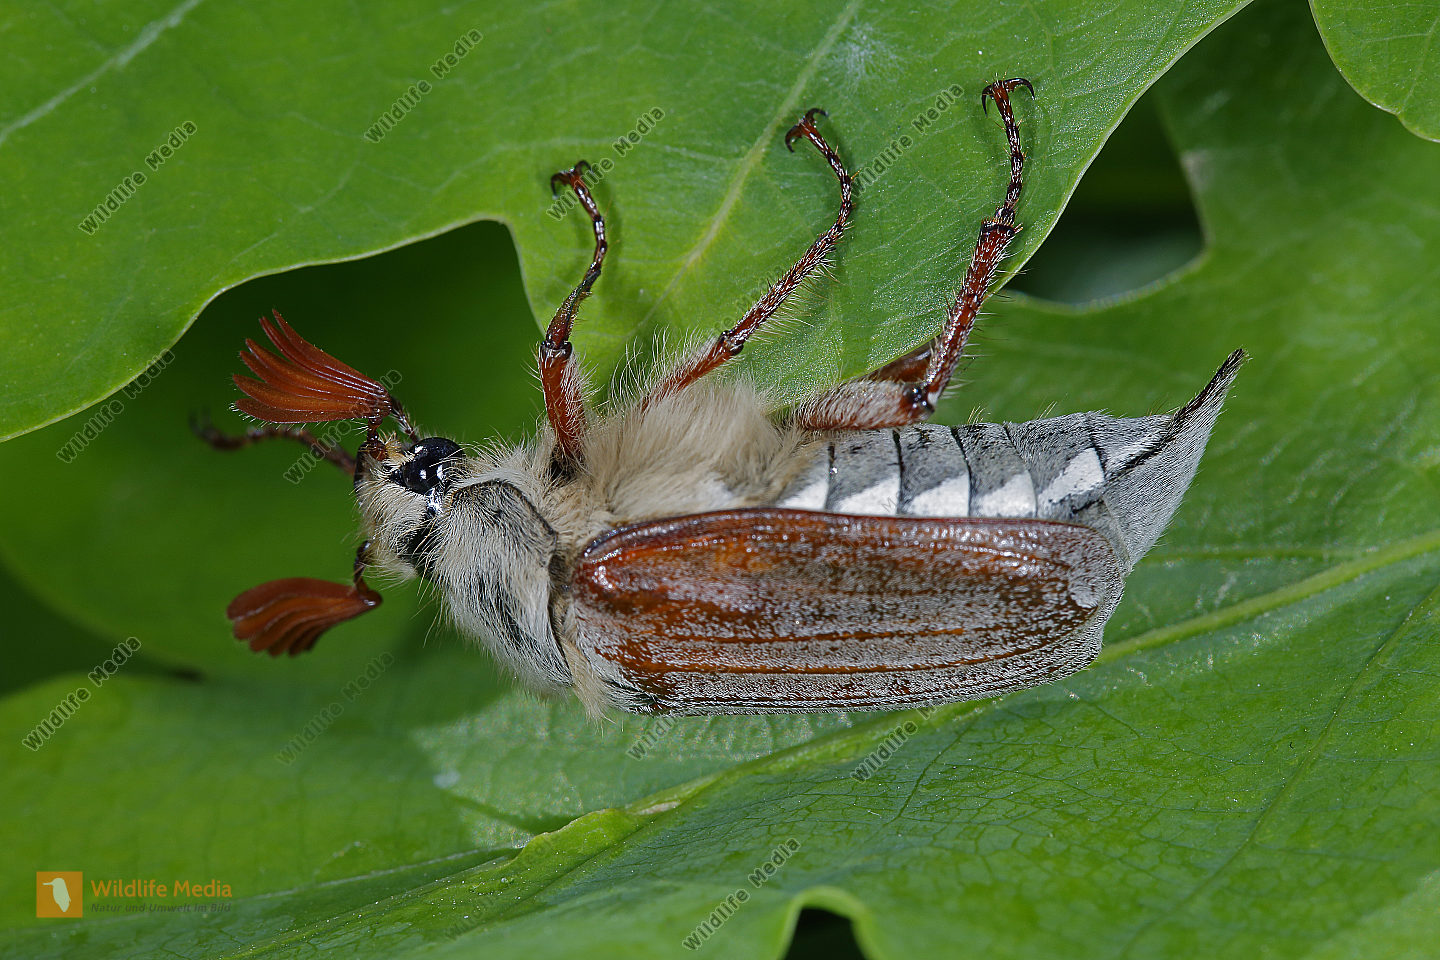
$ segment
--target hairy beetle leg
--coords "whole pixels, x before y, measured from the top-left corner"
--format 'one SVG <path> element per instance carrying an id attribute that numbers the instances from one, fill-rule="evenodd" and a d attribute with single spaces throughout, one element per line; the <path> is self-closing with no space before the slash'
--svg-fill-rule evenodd
<path id="1" fill-rule="evenodd" d="M 802 427 L 813 430 L 872 429 L 903 426 L 926 418 L 932 413 L 955 370 L 1009 242 L 1020 230 L 1013 217 L 1023 186 L 1024 155 L 1020 146 L 1019 129 L 1009 98 L 1010 91 L 1022 85 L 1034 95 L 1033 85 L 1022 77 L 992 83 L 982 93 L 982 105 L 993 100 L 1003 120 L 1009 148 L 1010 177 L 1005 196 L 993 215 L 984 220 L 961 288 L 949 310 L 942 331 L 934 340 L 882 367 L 868 377 L 844 383 L 809 402 L 796 413 L 796 420 Z"/>
<path id="2" fill-rule="evenodd" d="M 812 143 L 831 167 L 840 185 L 840 206 L 833 224 L 816 238 L 798 261 L 753 305 L 736 326 L 720 334 L 711 346 L 667 376 L 650 396 L 650 400 L 684 389 L 740 353 L 746 342 L 788 299 L 805 280 L 825 263 L 831 251 L 841 239 L 853 213 L 854 184 L 840 157 L 820 133 L 815 122 L 816 116 L 827 116 L 821 108 L 812 108 L 784 135 L 785 146 L 793 152 L 795 142 L 802 138 Z"/>
<path id="3" fill-rule="evenodd" d="M 539 348 L 538 361 L 547 416 L 556 437 L 557 453 L 562 460 L 573 464 L 581 459 L 586 420 L 579 380 L 573 368 L 573 348 L 569 339 L 577 317 L 580 304 L 590 293 L 601 273 L 608 246 L 604 220 L 584 179 L 592 167 L 581 159 L 571 169 L 555 173 L 549 180 L 553 195 L 562 183 L 573 191 L 592 221 L 595 244 L 591 264 L 580 282 L 563 301 L 551 321 Z"/>

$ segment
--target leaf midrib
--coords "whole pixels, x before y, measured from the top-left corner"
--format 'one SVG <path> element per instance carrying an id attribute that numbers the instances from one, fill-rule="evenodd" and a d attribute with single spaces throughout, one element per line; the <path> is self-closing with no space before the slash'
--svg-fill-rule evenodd
<path id="1" fill-rule="evenodd" d="M 27 127 L 58 109 L 76 93 L 92 84 L 110 71 L 120 69 L 149 47 L 167 31 L 176 27 L 204 0 L 183 0 L 180 4 L 165 15 L 145 25 L 130 43 L 107 58 L 97 67 L 78 80 L 0 129 L 0 147 L 4 144 L 12 134 Z"/>
<path id="2" fill-rule="evenodd" d="M 850 0 L 810 54 L 768 124 L 744 155 L 731 179 L 728 189 L 715 213 L 708 220 L 708 226 L 684 256 L 672 277 L 637 324 L 637 331 L 650 331 L 656 314 L 693 267 L 709 250 L 739 199 L 751 174 L 759 164 L 763 155 L 772 145 L 785 118 L 796 112 L 801 97 L 822 60 L 833 48 L 840 35 L 853 20 L 864 0 Z"/>

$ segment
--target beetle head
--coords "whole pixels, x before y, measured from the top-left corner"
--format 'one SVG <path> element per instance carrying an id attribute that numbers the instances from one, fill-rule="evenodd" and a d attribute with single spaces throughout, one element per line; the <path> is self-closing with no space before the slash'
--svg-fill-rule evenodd
<path id="1" fill-rule="evenodd" d="M 366 538 L 372 544 L 370 562 L 385 567 L 397 567 L 405 554 L 404 545 L 415 531 L 428 524 L 445 511 L 455 482 L 469 471 L 469 462 L 458 444 L 446 438 L 432 437 L 415 440 L 383 435 L 361 445 L 357 461 L 354 486 Z"/>
<path id="2" fill-rule="evenodd" d="M 507 455 L 488 452 L 469 456 L 454 440 L 419 435 L 387 387 L 306 342 L 277 315 L 261 323 L 279 355 L 249 340 L 242 360 L 260 379 L 237 376 L 234 381 L 246 395 L 235 404 L 240 411 L 277 425 L 363 420 L 367 430 L 354 461 L 354 487 L 366 541 L 357 554 L 353 586 L 303 578 L 272 581 L 241 594 L 228 609 L 237 638 L 249 641 L 252 649 L 296 653 L 310 648 L 323 630 L 375 607 L 381 599 L 362 579 L 368 565 L 400 577 L 423 576 L 439 587 L 453 616 L 467 632 L 494 639 L 493 651 L 533 682 L 566 683 L 569 671 L 560 658 L 549 620 L 551 569 L 559 538 L 538 507 L 544 494 L 537 479 Z M 380 432 L 387 419 L 396 423 L 399 433 Z"/>
<path id="3" fill-rule="evenodd" d="M 499 659 L 533 685 L 543 687 L 569 683 L 569 670 L 559 653 L 550 619 L 552 567 L 558 546 L 557 533 L 541 512 L 542 493 L 538 480 L 505 455 L 488 452 L 467 456 L 455 441 L 434 437 L 411 441 L 390 438 L 363 452 L 357 467 L 356 492 L 372 563 L 399 577 L 420 576 L 434 583 L 446 600 L 446 608 L 463 632 L 484 638 Z"/>
<path id="4" fill-rule="evenodd" d="M 365 536 L 370 545 L 369 562 L 400 576 L 429 575 L 432 566 L 430 558 L 439 545 L 458 481 L 472 479 L 483 466 L 474 458 L 467 457 L 458 443 L 447 438 L 435 437 L 412 439 L 388 435 L 369 439 L 361 447 L 357 461 L 354 485 Z"/>

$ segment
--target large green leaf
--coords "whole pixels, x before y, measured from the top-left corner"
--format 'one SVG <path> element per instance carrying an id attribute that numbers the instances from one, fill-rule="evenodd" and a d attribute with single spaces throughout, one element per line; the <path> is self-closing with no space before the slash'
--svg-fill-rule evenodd
<path id="1" fill-rule="evenodd" d="M 772 355 L 766 370 L 844 363 L 851 372 L 920 340 L 958 266 L 953 245 L 989 207 L 1004 176 L 999 128 L 972 109 L 985 82 L 999 75 L 1027 74 L 1045 93 L 1026 113 L 1032 147 L 1047 163 L 1033 173 L 1027 251 L 1037 244 L 1106 134 L 1154 77 L 1243 0 L 1166 0 L 1162 3 L 1056 0 L 1006 10 L 975 2 L 934 2 L 917 11 L 866 3 L 754 5 L 741 12 L 712 7 L 453 4 L 418 12 L 411 3 L 201 3 L 143 0 L 112 11 L 80 3 L 14 8 L 2 15 L 10 56 L 0 63 L 0 243 L 7 252 L 0 264 L 0 438 L 52 421 L 111 394 L 175 342 L 207 299 L 244 279 L 304 264 L 366 255 L 486 217 L 512 225 L 536 314 L 552 311 L 585 264 L 587 235 L 580 217 L 547 218 L 549 173 L 582 157 L 615 165 L 599 195 L 619 227 L 602 293 L 588 312 L 583 343 L 593 360 L 614 361 L 639 328 L 707 328 L 738 314 L 834 208 L 834 188 L 817 157 L 784 151 L 782 132 L 812 102 L 829 107 L 838 141 L 858 167 L 903 135 L 914 138 L 901 169 L 882 178 L 842 265 L 834 304 Z M 90 234 L 79 225 L 136 171 L 148 179 Z M 921 133 L 911 124 L 957 83 L 962 99 Z M 658 109 L 664 117 L 622 157 L 614 144 Z M 146 158 L 187 123 L 195 129 L 157 169 Z M 375 143 L 365 133 L 389 110 L 401 119 Z M 458 46 L 466 54 L 439 80 L 430 67 Z"/>
<path id="2" fill-rule="evenodd" d="M 1423 2 L 1395 2 L 1391 0 L 1310 0 L 1323 39 L 1337 66 L 1360 94 L 1384 110 L 1396 115 L 1409 130 L 1430 140 L 1440 140 L 1440 5 Z"/>
<path id="3" fill-rule="evenodd" d="M 850 915 L 870 955 L 1421 956 L 1438 935 L 1440 775 L 1437 522 L 1440 341 L 1433 327 L 1440 220 L 1426 204 L 1440 153 L 1360 102 L 1332 71 L 1302 12 L 1273 3 L 1247 14 L 1185 59 L 1161 87 L 1161 106 L 1194 187 L 1210 246 L 1203 260 L 1170 282 L 1102 309 L 1072 310 L 1013 300 L 988 319 L 973 377 L 945 412 L 1025 419 L 1055 405 L 1138 413 L 1184 400 L 1233 345 L 1253 352 L 1197 481 L 1165 542 L 1133 576 L 1100 665 L 1062 684 L 920 717 L 681 720 L 590 725 L 573 706 L 542 704 L 516 692 L 442 633 L 420 649 L 428 620 L 393 590 L 383 611 L 328 639 L 306 662 L 258 662 L 224 639 L 219 606 L 249 581 L 297 572 L 342 577 L 347 553 L 344 482 L 319 473 L 293 486 L 280 477 L 294 452 L 257 450 L 230 460 L 187 446 L 179 428 L 185 407 L 227 396 L 234 343 L 272 303 L 361 368 L 404 370 L 403 398 L 430 424 L 475 440 L 465 424 L 513 433 L 536 412 L 525 361 L 534 333 L 512 282 L 459 276 L 458 264 L 498 257 L 495 233 L 476 228 L 373 261 L 246 286 L 219 302 L 177 349 L 178 359 L 68 466 L 53 458 L 75 420 L 0 447 L 0 488 L 11 505 L 0 548 L 27 588 L 110 643 L 134 634 L 155 662 L 200 668 L 199 680 L 121 672 L 34 754 L 18 739 L 84 676 L 66 673 L 0 701 L 6 731 L 3 843 L 13 867 L 0 888 L 10 952 L 20 955 L 302 955 L 332 946 L 360 956 L 689 955 L 682 941 L 737 888 L 751 896 L 702 948 L 718 955 L 775 956 L 803 903 Z M 238 901 L 226 914 L 33 920 L 29 870 L 80 869 L 100 876 L 213 877 L 233 884 Z M 332 701 L 343 712 L 288 765 L 274 756 Z M 909 719 L 915 732 L 869 780 L 849 774 Z M 396 660 L 352 703 L 344 685 L 385 653 Z M 790 845 L 795 852 L 757 889 L 746 876 Z M 861 259 L 846 251 L 838 294 L 853 298 Z M 1054 148 L 1039 102 L 1034 166 Z M 1026 223 L 1047 222 L 1043 188 L 1024 200 Z M 939 231 L 958 249 L 970 232 L 950 212 Z M 862 221 L 880 206 L 886 180 L 862 197 Z M 617 176 L 616 228 L 634 229 Z M 792 356 L 789 339 L 768 342 L 756 357 Z M 491 324 L 459 309 L 466 300 L 497 310 Z M 625 749 L 648 733 L 654 745 L 637 761 Z M 808 175 L 790 192 L 821 192 L 822 177 Z M 862 274 L 901 252 L 897 236 Z M 754 281 L 760 247 L 746 266 L 735 286 Z M 575 223 L 572 263 L 583 259 L 583 230 Z M 896 208 L 926 229 L 932 212 Z M 735 210 L 713 249 L 729 246 Z"/>

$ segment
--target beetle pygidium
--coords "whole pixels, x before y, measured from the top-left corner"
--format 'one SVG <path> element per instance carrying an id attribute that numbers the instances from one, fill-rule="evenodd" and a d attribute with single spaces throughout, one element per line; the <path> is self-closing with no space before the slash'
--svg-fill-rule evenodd
<path id="1" fill-rule="evenodd" d="M 1015 78 L 986 88 L 1004 120 L 1012 175 L 1003 202 L 983 224 L 965 280 L 936 339 L 866 377 L 825 390 L 783 411 L 743 379 L 713 375 L 825 260 L 851 220 L 853 181 L 808 112 L 785 136 L 813 143 L 838 177 L 841 203 L 835 220 L 733 328 L 655 374 L 647 388 L 601 412 L 587 411 L 569 337 L 580 304 L 600 275 L 606 251 L 605 226 L 578 165 L 551 180 L 572 189 L 594 224 L 594 262 L 552 319 L 538 352 L 547 418 L 532 441 L 511 448 L 468 451 L 450 439 L 421 436 L 385 387 L 304 341 L 280 317 L 262 322 L 279 355 L 249 341 L 242 357 L 258 379 L 237 376 L 239 410 L 269 424 L 236 438 L 204 431 L 222 449 L 277 436 L 303 441 L 352 474 L 365 534 L 350 585 L 298 578 L 271 581 L 240 594 L 228 608 L 236 637 L 272 654 L 308 651 L 323 631 L 380 603 L 362 574 L 369 567 L 435 584 L 457 629 L 480 640 L 527 684 L 543 690 L 572 689 L 593 713 L 612 707 L 638 712 L 703 713 L 889 709 L 985 696 L 1066 676 L 1093 660 L 1128 573 L 1162 532 L 1191 480 L 1243 353 L 1235 351 L 1196 398 L 1171 415 L 1123 419 L 1087 412 L 1020 424 L 973 424 L 952 429 L 924 423 L 951 377 L 1007 245 L 1015 233 L 1024 157 L 1008 94 L 1029 82 Z M 369 428 L 356 456 L 324 447 L 300 424 L 362 418 Z"/>

